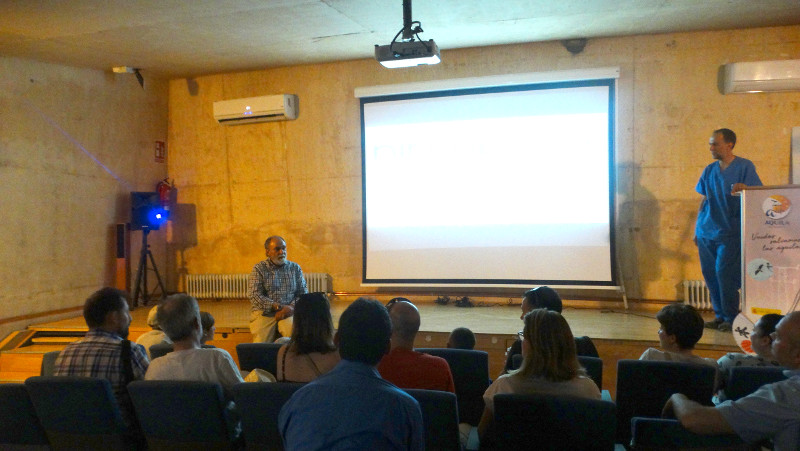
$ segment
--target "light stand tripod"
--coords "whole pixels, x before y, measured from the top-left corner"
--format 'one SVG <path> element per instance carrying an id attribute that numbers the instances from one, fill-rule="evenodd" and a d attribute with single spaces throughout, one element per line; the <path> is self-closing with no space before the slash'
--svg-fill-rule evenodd
<path id="1" fill-rule="evenodd" d="M 159 273 L 147 240 L 148 235 L 150 231 L 149 227 L 144 226 L 142 229 L 143 234 L 142 241 L 142 245 L 139 264 L 136 276 L 135 288 L 132 303 L 134 307 L 138 306 L 139 296 L 142 295 L 143 300 L 142 305 L 146 305 L 151 297 L 155 292 L 155 288 L 160 288 L 162 298 L 166 293 L 165 288 Z M 147 264 L 148 257 L 158 282 L 158 287 L 154 288 L 153 293 L 148 292 L 147 272 L 149 268 Z"/>

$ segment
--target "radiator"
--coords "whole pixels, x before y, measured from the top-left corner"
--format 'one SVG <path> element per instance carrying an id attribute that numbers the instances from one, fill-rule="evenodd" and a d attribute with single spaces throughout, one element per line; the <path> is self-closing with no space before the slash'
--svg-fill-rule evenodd
<path id="1" fill-rule="evenodd" d="M 684 296 L 684 303 L 691 305 L 700 310 L 713 310 L 710 294 L 705 282 L 702 280 L 683 280 Z M 740 311 L 744 311 L 744 303 L 741 294 L 741 290 L 739 290 L 740 297 Z"/>
<path id="2" fill-rule="evenodd" d="M 186 290 L 188 294 L 198 299 L 248 299 L 248 284 L 249 274 L 188 274 L 186 280 Z M 332 277 L 326 273 L 304 273 L 309 292 L 332 292 Z"/>
<path id="3" fill-rule="evenodd" d="M 704 280 L 683 280 L 684 296 L 684 303 L 691 305 L 699 310 L 711 310 L 712 308 L 711 300 L 709 291 Z"/>

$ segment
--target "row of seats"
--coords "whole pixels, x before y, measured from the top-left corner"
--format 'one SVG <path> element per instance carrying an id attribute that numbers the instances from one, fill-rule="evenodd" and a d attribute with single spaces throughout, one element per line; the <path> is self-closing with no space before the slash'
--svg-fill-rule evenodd
<path id="1" fill-rule="evenodd" d="M 233 420 L 229 415 L 221 387 L 213 383 L 186 381 L 137 381 L 129 384 L 129 392 L 149 450 L 189 450 L 282 449 L 277 420 L 281 407 L 303 383 L 241 383 L 232 388 L 241 422 L 243 437 L 237 440 Z M 0 384 L 0 413 L 5 420 L 0 428 L 0 445 L 50 446 L 53 450 L 90 449 L 135 449 L 129 443 L 129 435 L 108 381 L 94 378 L 41 376 L 28 379 L 24 384 Z M 618 406 L 612 402 L 563 396 L 502 394 L 495 397 L 495 449 L 553 449 L 610 450 L 619 448 L 617 419 Z M 635 417 L 630 421 L 634 431 L 632 449 L 668 449 L 706 447 L 732 449 L 749 449 L 737 436 L 698 436 L 685 430 L 674 420 Z M 460 450 L 456 398 L 452 393 L 426 390 L 406 390 L 420 403 L 425 429 L 426 449 Z"/>
<path id="2" fill-rule="evenodd" d="M 281 407 L 303 383 L 239 383 L 232 389 L 237 408 L 235 417 L 227 408 L 220 384 L 194 381 L 134 381 L 127 387 L 149 450 L 232 450 L 245 448 L 249 450 L 282 449 L 277 420 Z M 0 426 L 0 446 L 4 449 L 12 445 L 58 450 L 93 449 L 135 449 L 108 381 L 100 378 L 39 376 L 30 378 L 23 384 L 0 384 L 0 414 L 4 420 Z M 426 449 L 460 449 L 456 398 L 452 393 L 426 390 L 407 390 L 419 403 L 422 411 L 426 437 Z M 240 418 L 242 433 L 239 438 L 235 426 Z"/>
<path id="3" fill-rule="evenodd" d="M 677 363 L 630 360 L 621 360 L 618 365 L 617 397 L 611 418 L 616 420 L 614 437 L 617 443 L 637 442 L 635 428 L 632 434 L 631 425 L 639 424 L 639 429 L 646 432 L 638 441 L 641 448 L 648 440 L 664 438 L 652 430 L 661 428 L 673 435 L 682 429 L 673 422 L 659 420 L 652 425 L 650 420 L 659 417 L 664 404 L 671 394 L 680 392 L 703 404 L 710 405 L 714 386 L 715 370 L 711 367 Z M 488 385 L 488 356 L 485 352 L 448 349 L 429 348 L 417 350 L 443 357 L 449 361 L 454 377 L 459 421 L 477 424 L 483 409 L 482 395 Z M 738 367 L 731 370 L 726 391 L 729 399 L 736 399 L 752 392 L 762 385 L 784 379 L 781 368 L 758 368 Z M 272 369 L 279 344 L 238 344 L 237 349 L 241 370 L 249 370 L 256 368 Z M 581 362 L 598 385 L 602 388 L 602 359 L 581 357 Z M 607 405 L 601 421 L 589 422 L 593 425 L 605 424 L 609 417 Z M 700 438 L 689 434 L 679 440 L 695 440 Z M 437 430 L 437 437 L 449 428 L 440 426 Z M 649 417 L 636 422 L 631 420 L 636 417 Z M 515 424 L 532 424 L 516 420 Z M 505 434 L 497 434 L 505 440 Z M 443 424 L 454 424 L 449 420 Z M 608 428 L 604 426 L 603 431 L 608 432 Z M 425 421 L 429 423 L 433 420 L 429 418 Z"/>

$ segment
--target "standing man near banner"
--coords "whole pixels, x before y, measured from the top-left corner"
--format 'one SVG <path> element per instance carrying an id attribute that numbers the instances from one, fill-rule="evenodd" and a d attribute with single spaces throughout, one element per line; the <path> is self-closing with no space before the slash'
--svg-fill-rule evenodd
<path id="1" fill-rule="evenodd" d="M 265 242 L 266 255 L 267 259 L 260 262 L 254 266 L 249 279 L 249 296 L 252 305 L 250 321 L 250 328 L 254 342 L 273 342 L 277 337 L 279 331 L 282 336 L 291 336 L 293 308 L 294 302 L 303 294 L 307 293 L 307 286 L 300 266 L 296 263 L 287 260 L 287 248 L 285 240 L 278 236 L 270 236 Z"/>
<path id="2" fill-rule="evenodd" d="M 705 323 L 705 327 L 722 331 L 731 331 L 734 318 L 739 314 L 739 289 L 741 285 L 741 209 L 739 197 L 734 195 L 749 186 L 762 186 L 761 181 L 752 162 L 733 154 L 733 149 L 736 143 L 736 135 L 732 130 L 723 128 L 714 131 L 709 141 L 711 155 L 716 161 L 705 168 L 696 186 L 696 191 L 704 196 L 699 212 L 695 232 L 695 242 L 698 248 L 702 272 L 709 290 L 716 319 Z"/>

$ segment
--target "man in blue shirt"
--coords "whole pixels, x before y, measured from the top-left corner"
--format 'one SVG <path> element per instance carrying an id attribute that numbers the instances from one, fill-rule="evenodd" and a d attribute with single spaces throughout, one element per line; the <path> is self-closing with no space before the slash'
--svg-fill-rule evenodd
<path id="1" fill-rule="evenodd" d="M 342 359 L 334 369 L 299 389 L 280 411 L 278 423 L 286 450 L 351 450 L 355 449 L 406 450 L 424 450 L 424 432 L 421 410 L 416 400 L 380 376 L 375 366 L 390 349 L 391 325 L 389 314 L 383 305 L 372 299 L 359 298 L 342 313 L 335 339 Z"/>
<path id="2" fill-rule="evenodd" d="M 708 288 L 715 313 L 715 320 L 705 323 L 706 327 L 723 331 L 730 331 L 734 320 L 739 311 L 739 296 L 738 291 L 741 285 L 741 212 L 740 199 L 734 195 L 749 186 L 762 186 L 761 181 L 751 161 L 734 155 L 733 150 L 736 143 L 736 134 L 727 128 L 714 131 L 709 141 L 711 155 L 716 161 L 705 168 L 696 186 L 696 191 L 704 196 L 698 216 L 695 232 L 695 242 L 698 248 L 702 272 Z"/>
<path id="3" fill-rule="evenodd" d="M 773 440 L 775 451 L 800 450 L 800 312 L 794 312 L 787 315 L 780 321 L 772 335 L 772 351 L 779 363 L 788 369 L 783 373 L 788 377 L 783 381 L 765 385 L 753 393 L 735 401 L 726 401 L 715 407 L 709 407 L 690 400 L 684 394 L 673 394 L 664 407 L 664 416 L 674 415 L 684 427 L 695 433 L 710 435 L 735 433 L 748 443 L 755 443 L 768 438 Z"/>

